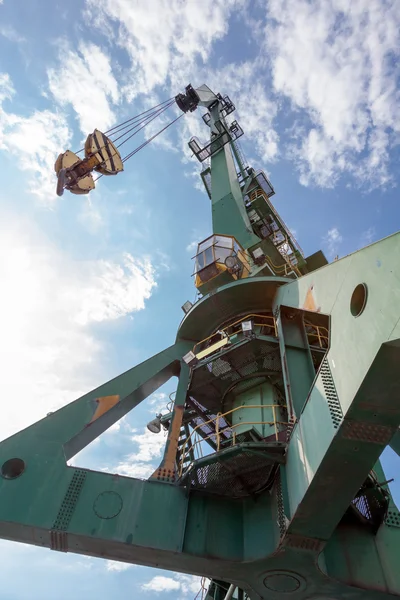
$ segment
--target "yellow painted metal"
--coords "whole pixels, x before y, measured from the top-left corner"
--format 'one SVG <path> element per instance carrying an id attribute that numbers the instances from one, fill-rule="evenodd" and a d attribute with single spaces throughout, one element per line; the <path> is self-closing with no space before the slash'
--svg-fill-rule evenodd
<path id="1" fill-rule="evenodd" d="M 235 236 L 214 234 L 201 242 L 198 246 L 198 253 L 193 257 L 195 260 L 195 284 L 197 288 L 201 287 L 204 283 L 208 282 L 224 273 L 229 273 L 233 280 L 243 279 L 249 277 L 251 270 L 248 254 L 237 241 Z M 243 269 L 238 273 L 233 272 L 226 266 L 224 261 L 227 256 L 233 256 L 235 255 L 243 265 Z M 205 278 L 205 269 L 210 268 L 213 264 L 215 269 L 209 272 Z M 225 245 L 229 239 L 231 245 Z"/>
<path id="2" fill-rule="evenodd" d="M 255 327 L 271 327 L 274 331 L 274 337 L 278 337 L 277 327 L 275 318 L 271 315 L 250 314 L 220 329 L 206 338 L 196 343 L 193 348 L 193 352 L 199 360 L 212 354 L 221 348 L 230 343 L 232 337 L 241 331 L 241 322 L 252 320 Z M 327 348 L 329 344 L 329 332 L 325 327 L 312 324 L 305 320 L 306 332 L 311 346 L 318 346 L 323 349 Z M 206 348 L 202 350 L 203 345 L 219 336 L 223 336 L 222 339 L 218 340 Z M 315 344 L 314 338 L 318 338 L 318 344 Z"/>
<path id="3" fill-rule="evenodd" d="M 204 350 L 196 354 L 197 359 L 201 359 L 229 344 L 229 339 L 228 337 L 224 337 L 219 341 L 210 346 Z"/>
<path id="4" fill-rule="evenodd" d="M 197 351 L 202 345 L 218 335 L 224 335 L 224 339 L 229 339 L 240 331 L 242 322 L 252 320 L 254 326 L 269 326 L 274 328 L 275 336 L 277 338 L 277 330 L 275 318 L 271 315 L 250 314 L 222 328 L 221 329 L 195 344 L 193 351 L 196 355 L 196 357 L 200 359 L 201 351 Z M 210 350 L 207 355 L 212 353 Z M 211 350 L 212 346 L 207 349 Z"/>
<path id="5" fill-rule="evenodd" d="M 73 167 L 78 166 L 82 161 L 76 154 L 69 150 L 59 155 L 56 161 L 54 166 L 56 174 L 58 175 L 62 169 L 69 169 Z M 76 181 L 74 185 L 69 188 L 72 193 L 79 194 L 86 194 L 96 187 L 92 176 L 89 172 L 88 174 Z"/>
<path id="6" fill-rule="evenodd" d="M 221 438 L 220 421 L 222 417 L 226 421 L 228 420 L 225 418 L 240 410 L 272 408 L 273 413 L 273 421 L 252 421 L 240 422 L 224 427 L 223 431 L 232 430 L 232 447 L 236 442 L 235 428 L 244 425 L 267 425 L 274 426 L 275 436 L 278 441 L 278 425 L 282 425 L 287 426 L 289 422 L 276 420 L 276 408 L 280 409 L 285 408 L 285 405 L 277 404 L 267 404 L 262 405 L 238 406 L 224 413 L 219 413 L 213 418 L 202 422 L 194 428 L 183 444 L 179 468 L 179 476 L 182 476 L 185 459 L 189 452 L 189 447 L 194 448 L 199 444 L 208 439 L 213 439 L 217 448 L 217 453 L 220 449 Z M 196 433 L 199 428 L 211 423 L 215 423 L 215 432 L 205 437 L 196 437 Z"/>
<path id="7" fill-rule="evenodd" d="M 96 420 L 111 409 L 114 406 L 118 403 L 120 399 L 119 395 L 112 395 L 108 396 L 100 397 L 96 399 L 97 406 L 90 423 L 94 422 Z"/>
<path id="8" fill-rule="evenodd" d="M 118 150 L 110 139 L 97 129 L 95 129 L 92 134 L 89 134 L 85 143 L 85 156 L 88 157 L 95 155 L 98 163 L 96 170 L 105 175 L 114 175 L 124 170 L 124 168 L 120 154 Z"/>
<path id="9" fill-rule="evenodd" d="M 276 275 L 282 275 L 286 276 L 293 272 L 299 277 L 301 276 L 299 269 L 284 257 L 286 262 L 282 265 L 277 265 L 271 260 L 269 256 L 266 256 L 266 261 L 269 267 L 273 270 Z"/>
<path id="10" fill-rule="evenodd" d="M 306 332 L 310 345 L 314 346 L 318 345 L 319 347 L 324 349 L 328 348 L 329 342 L 329 334 L 328 330 L 324 327 L 315 325 L 307 321 L 305 321 Z M 315 344 L 313 339 L 314 337 L 318 339 L 318 344 Z"/>

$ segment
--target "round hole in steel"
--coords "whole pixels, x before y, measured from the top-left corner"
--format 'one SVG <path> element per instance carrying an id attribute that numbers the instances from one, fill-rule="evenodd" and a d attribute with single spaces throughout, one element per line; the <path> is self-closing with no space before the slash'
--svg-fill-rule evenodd
<path id="1" fill-rule="evenodd" d="M 25 468 L 25 463 L 22 459 L 18 458 L 12 458 L 3 463 L 1 470 L 1 476 L 6 479 L 14 479 L 20 476 L 24 472 Z"/>
<path id="2" fill-rule="evenodd" d="M 361 315 L 365 308 L 367 300 L 367 288 L 366 284 L 362 283 L 356 286 L 351 297 L 350 304 L 350 309 L 351 313 L 355 318 Z"/>

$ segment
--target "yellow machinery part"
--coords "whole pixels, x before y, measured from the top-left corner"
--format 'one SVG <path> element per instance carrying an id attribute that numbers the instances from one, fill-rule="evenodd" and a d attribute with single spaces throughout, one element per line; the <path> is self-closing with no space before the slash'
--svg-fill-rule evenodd
<path id="1" fill-rule="evenodd" d="M 58 176 L 61 169 L 69 169 L 77 165 L 82 161 L 76 154 L 69 150 L 64 153 L 59 155 L 55 163 L 55 170 Z M 75 184 L 68 187 L 68 188 L 72 193 L 80 195 L 89 193 L 93 189 L 95 188 L 95 184 L 92 176 L 90 173 L 85 176 L 79 179 Z"/>
<path id="2" fill-rule="evenodd" d="M 121 157 L 119 152 L 110 139 L 104 134 L 97 129 L 95 129 L 93 133 L 88 135 L 85 145 L 85 156 L 88 157 L 95 155 L 100 164 L 94 169 L 104 175 L 115 175 L 124 169 Z"/>

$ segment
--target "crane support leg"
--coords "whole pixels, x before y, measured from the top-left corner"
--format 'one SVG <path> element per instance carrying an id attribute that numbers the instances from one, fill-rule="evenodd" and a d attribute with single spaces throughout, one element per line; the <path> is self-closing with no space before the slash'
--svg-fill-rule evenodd
<path id="1" fill-rule="evenodd" d="M 375 467 L 378 480 L 383 476 L 375 466 L 383 449 L 397 439 L 400 422 L 400 314 L 399 263 L 400 235 L 395 235 L 293 281 L 258 278 L 226 284 L 196 303 L 181 323 L 176 344 L 0 444 L 0 537 L 50 548 L 207 576 L 230 583 L 247 593 L 252 600 L 277 600 L 291 595 L 294 600 L 318 599 L 387 600 L 400 596 L 400 571 L 398 567 L 398 550 L 400 543 L 400 514 L 391 499 L 383 515 L 378 502 L 386 497 L 379 486 L 366 486 Z M 296 419 L 287 441 L 287 453 L 269 490 L 234 498 L 155 478 L 146 481 L 67 466 L 66 461 L 175 374 L 180 377 L 177 396 L 177 416 L 186 396 L 190 372 L 181 360 L 198 339 L 204 326 L 214 328 L 230 314 L 249 314 L 273 306 L 274 314 L 295 315 L 277 331 L 282 355 L 282 347 L 295 349 L 288 361 L 288 381 L 292 383 L 298 362 L 311 369 L 301 318 L 310 288 L 321 316 L 328 314 L 332 324 L 328 349 L 313 379 L 309 375 L 306 388 L 294 388 Z M 213 369 L 214 382 L 220 383 L 227 374 L 226 363 L 218 377 Z M 220 466 L 216 461 L 203 471 L 209 476 Z M 362 501 L 371 511 L 362 514 Z M 172 427 L 168 444 L 174 447 Z M 375 523 L 371 510 L 382 518 Z M 168 447 L 163 461 L 170 459 Z"/>

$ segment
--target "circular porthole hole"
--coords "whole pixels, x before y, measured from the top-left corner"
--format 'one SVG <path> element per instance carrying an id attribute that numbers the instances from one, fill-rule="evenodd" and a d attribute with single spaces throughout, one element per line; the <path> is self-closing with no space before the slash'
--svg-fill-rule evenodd
<path id="1" fill-rule="evenodd" d="M 1 476 L 6 479 L 14 479 L 20 476 L 24 472 L 25 468 L 25 463 L 22 459 L 18 458 L 12 458 L 3 463 L 1 470 Z"/>
<path id="2" fill-rule="evenodd" d="M 356 286 L 351 297 L 350 304 L 350 309 L 351 313 L 355 318 L 361 315 L 365 308 L 367 300 L 367 286 L 363 283 Z"/>

